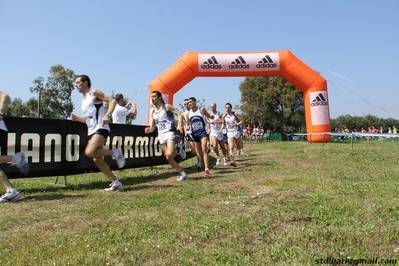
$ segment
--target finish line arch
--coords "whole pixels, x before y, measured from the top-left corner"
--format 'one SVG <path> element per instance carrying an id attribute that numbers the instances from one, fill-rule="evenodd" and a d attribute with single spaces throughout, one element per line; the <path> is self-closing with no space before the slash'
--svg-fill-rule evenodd
<path id="1" fill-rule="evenodd" d="M 187 52 L 171 66 L 151 82 L 149 86 L 149 93 L 156 90 L 161 92 L 166 103 L 173 104 L 173 97 L 175 93 L 192 80 L 197 77 L 223 77 L 256 76 L 280 76 L 293 85 L 301 90 L 304 94 L 304 101 L 306 124 L 307 138 L 309 142 L 327 142 L 331 140 L 331 135 L 323 132 L 331 132 L 329 105 L 326 80 L 316 72 L 301 61 L 288 50 L 283 50 L 279 51 L 251 52 L 235 52 L 231 53 L 217 52 Z M 148 119 L 150 119 L 150 106 L 148 112 Z"/>

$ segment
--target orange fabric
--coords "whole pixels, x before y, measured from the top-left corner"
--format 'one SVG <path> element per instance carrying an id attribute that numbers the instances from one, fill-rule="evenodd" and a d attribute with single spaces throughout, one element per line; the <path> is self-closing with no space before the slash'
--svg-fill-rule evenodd
<path id="1" fill-rule="evenodd" d="M 187 52 L 176 62 L 150 83 L 150 88 L 149 93 L 155 90 L 160 91 L 164 96 L 169 104 L 173 104 L 173 95 L 189 82 L 196 77 L 216 77 L 259 76 L 280 76 L 301 90 L 304 94 L 304 101 L 306 121 L 306 128 L 309 142 L 327 142 L 331 140 L 331 135 L 322 133 L 331 131 L 327 87 L 326 80 L 313 70 L 297 58 L 288 50 L 282 50 L 280 51 L 248 52 L 235 53 L 221 52 Z M 150 114 L 150 107 L 147 113 Z"/>

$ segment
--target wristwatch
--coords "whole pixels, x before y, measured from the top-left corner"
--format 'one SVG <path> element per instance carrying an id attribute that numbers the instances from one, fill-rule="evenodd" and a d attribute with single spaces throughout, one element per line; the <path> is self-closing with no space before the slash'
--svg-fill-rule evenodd
<path id="1" fill-rule="evenodd" d="M 1 110 L 0 112 L 0 116 L 4 116 L 4 114 Z"/>
<path id="2" fill-rule="evenodd" d="M 112 115 L 111 114 L 107 114 L 105 115 L 109 118 L 111 118 Z"/>

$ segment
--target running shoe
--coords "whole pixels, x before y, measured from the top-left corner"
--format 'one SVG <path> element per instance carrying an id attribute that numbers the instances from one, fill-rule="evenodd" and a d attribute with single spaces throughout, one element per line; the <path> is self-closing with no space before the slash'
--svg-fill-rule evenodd
<path id="1" fill-rule="evenodd" d="M 23 153 L 17 153 L 13 155 L 12 156 L 12 160 L 11 165 L 14 166 L 18 167 L 20 171 L 23 175 L 27 175 L 29 172 L 29 164 L 26 162 L 25 157 Z"/>
<path id="2" fill-rule="evenodd" d="M 178 181 L 183 181 L 188 179 L 189 177 L 184 171 L 177 180 Z"/>
<path id="3" fill-rule="evenodd" d="M 125 159 L 121 150 L 119 149 L 114 149 L 113 152 L 113 159 L 115 159 L 117 163 L 118 168 L 120 168 L 124 167 L 125 163 Z"/>
<path id="4" fill-rule="evenodd" d="M 9 189 L 5 194 L 0 197 L 0 203 L 9 202 L 15 202 L 20 200 L 20 193 L 16 190 L 12 191 Z"/>
<path id="5" fill-rule="evenodd" d="M 103 190 L 106 192 L 112 192 L 116 191 L 121 190 L 123 186 L 121 182 L 119 181 L 115 181 L 117 182 L 113 182 L 108 186 L 110 187 Z"/>
<path id="6" fill-rule="evenodd" d="M 206 169 L 204 173 L 204 177 L 210 176 L 209 175 L 210 173 L 208 169 Z"/>

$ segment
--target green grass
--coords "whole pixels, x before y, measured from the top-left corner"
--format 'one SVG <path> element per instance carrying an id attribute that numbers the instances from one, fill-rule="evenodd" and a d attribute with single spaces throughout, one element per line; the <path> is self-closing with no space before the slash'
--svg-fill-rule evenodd
<path id="1" fill-rule="evenodd" d="M 399 142 L 355 142 L 353 152 L 350 143 L 333 143 L 321 144 L 302 142 L 271 142 L 245 144 L 245 155 L 237 157 L 238 168 L 220 166 L 211 170 L 211 177 L 206 177 L 194 170 L 194 158 L 180 164 L 191 174 L 187 182 L 176 182 L 178 175 L 168 166 L 116 171 L 117 175 L 124 185 L 124 191 L 108 194 L 102 191 L 109 183 L 104 175 L 98 173 L 72 176 L 67 177 L 67 187 L 53 185 L 54 178 L 33 178 L 11 180 L 24 196 L 20 202 L 1 204 L 0 226 L 0 265 L 315 265 L 318 259 L 332 258 L 337 259 L 388 259 L 385 265 L 394 265 L 399 253 L 399 208 L 398 204 Z"/>

